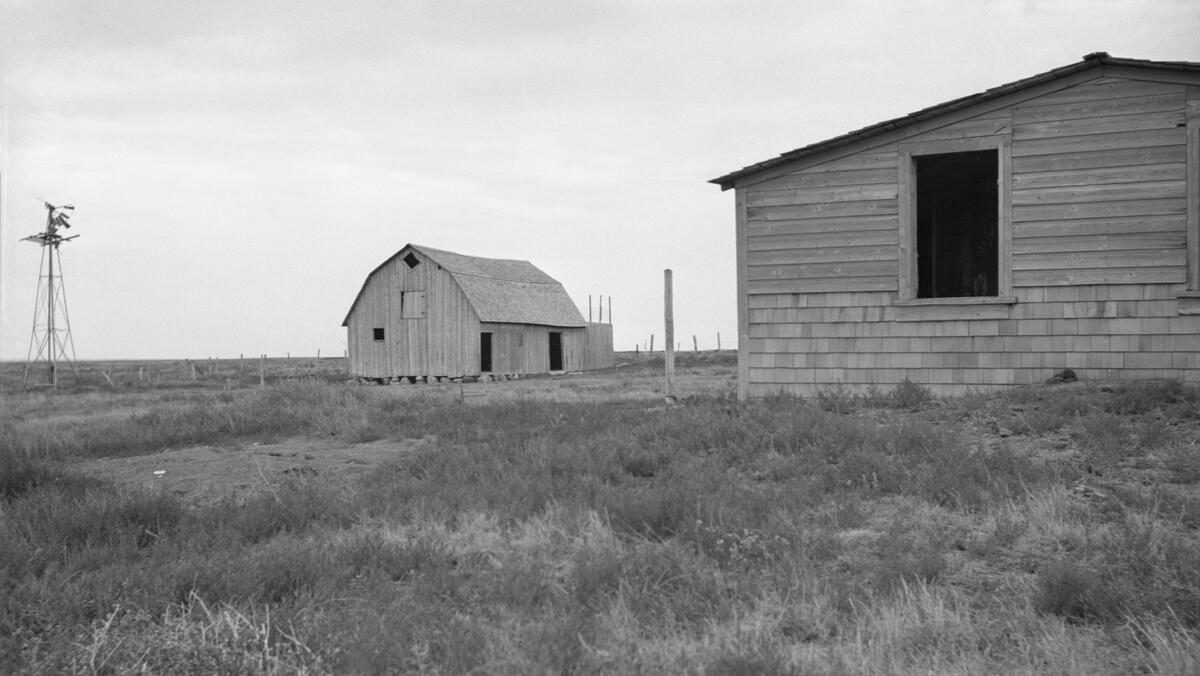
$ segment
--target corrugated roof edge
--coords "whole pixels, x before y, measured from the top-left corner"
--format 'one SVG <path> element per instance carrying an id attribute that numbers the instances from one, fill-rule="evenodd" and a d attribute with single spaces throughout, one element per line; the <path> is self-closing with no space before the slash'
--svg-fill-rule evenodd
<path id="1" fill-rule="evenodd" d="M 1183 61 L 1157 61 L 1114 57 L 1105 52 L 1093 52 L 1083 57 L 1082 61 L 1041 73 L 977 93 L 928 107 L 898 118 L 891 119 L 852 131 L 842 135 L 783 153 L 777 157 L 747 166 L 709 181 L 727 191 L 740 178 L 821 152 L 861 140 L 1004 95 L 1038 84 L 1056 79 L 1092 68 L 1107 65 L 1200 72 L 1200 63 Z"/>

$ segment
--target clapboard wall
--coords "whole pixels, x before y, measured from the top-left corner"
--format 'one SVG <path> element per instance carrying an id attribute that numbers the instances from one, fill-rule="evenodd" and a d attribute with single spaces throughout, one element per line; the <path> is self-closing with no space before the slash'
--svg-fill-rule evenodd
<path id="1" fill-rule="evenodd" d="M 1195 298 L 1200 200 L 1200 73 L 1106 66 L 1037 82 L 933 118 L 878 131 L 860 141 L 742 176 L 731 182 L 737 194 L 741 395 L 786 391 L 807 395 L 829 386 L 893 385 L 907 378 L 945 394 L 1040 381 L 1066 367 L 1086 378 L 1200 377 L 1200 300 Z M 914 262 L 906 210 L 912 209 L 910 164 L 914 154 L 995 148 L 1000 158 L 1000 295 L 989 299 L 914 299 L 909 278 Z"/>

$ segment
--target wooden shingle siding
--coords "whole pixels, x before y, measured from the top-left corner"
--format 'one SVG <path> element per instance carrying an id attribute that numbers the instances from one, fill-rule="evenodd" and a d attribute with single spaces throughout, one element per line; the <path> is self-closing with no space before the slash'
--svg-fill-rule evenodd
<path id="1" fill-rule="evenodd" d="M 1178 284 L 1152 284 L 1112 286 L 1106 284 L 1020 289 L 1016 305 L 949 309 L 933 307 L 899 308 L 890 305 L 889 294 L 775 294 L 754 296 L 750 312 L 750 388 L 752 395 L 786 391 L 809 396 L 823 388 L 844 385 L 853 389 L 874 385 L 886 388 L 907 377 L 946 395 L 1001 385 L 1038 383 L 1062 368 L 1072 368 L 1083 378 L 1130 377 L 1133 369 L 1141 377 L 1181 377 L 1200 382 L 1200 316 L 1179 315 Z M 936 322 L 910 316 L 915 311 L 938 316 Z M 848 295 L 857 303 L 854 307 L 841 306 Z M 897 311 L 909 314 L 908 320 L 898 320 Z M 755 381 L 753 373 L 768 379 Z"/>

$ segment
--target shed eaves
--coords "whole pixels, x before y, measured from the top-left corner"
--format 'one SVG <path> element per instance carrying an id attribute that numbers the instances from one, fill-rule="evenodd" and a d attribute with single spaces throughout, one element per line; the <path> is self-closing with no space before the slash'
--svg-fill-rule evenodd
<path id="1" fill-rule="evenodd" d="M 826 140 L 783 153 L 777 157 L 747 166 L 709 181 L 720 186 L 724 191 L 732 188 L 738 179 L 768 169 L 922 121 L 1045 82 L 1061 78 L 1091 68 L 1108 65 L 1175 71 L 1200 72 L 1200 63 L 1180 61 L 1157 61 L 1114 57 L 1105 52 L 1096 52 L 1085 56 L 1082 61 L 999 86 L 977 93 L 925 108 L 901 117 L 878 123 Z"/>

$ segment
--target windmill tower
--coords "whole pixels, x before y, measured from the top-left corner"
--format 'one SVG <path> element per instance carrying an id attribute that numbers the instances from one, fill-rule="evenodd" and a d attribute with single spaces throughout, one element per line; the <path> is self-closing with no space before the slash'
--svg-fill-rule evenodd
<path id="1" fill-rule="evenodd" d="M 25 385 L 29 384 L 30 371 L 37 364 L 44 361 L 47 366 L 47 384 L 56 388 L 58 383 L 58 363 L 63 362 L 69 363 L 74 371 L 75 358 L 67 308 L 65 289 L 62 278 L 62 266 L 59 248 L 62 243 L 75 239 L 78 235 L 65 237 L 58 233 L 60 229 L 70 228 L 69 218 L 74 207 L 69 205 L 56 206 L 44 201 L 47 212 L 46 229 L 42 232 L 22 239 L 41 245 L 42 252 L 32 332 L 24 377 Z"/>

